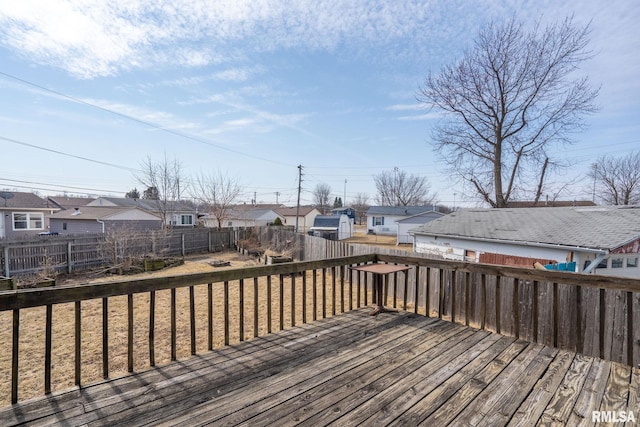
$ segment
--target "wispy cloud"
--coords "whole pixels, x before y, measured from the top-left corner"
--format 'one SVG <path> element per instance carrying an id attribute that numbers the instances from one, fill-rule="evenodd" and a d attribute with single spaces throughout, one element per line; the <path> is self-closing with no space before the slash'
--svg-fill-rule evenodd
<path id="1" fill-rule="evenodd" d="M 417 103 L 413 104 L 398 104 L 387 107 L 386 110 L 391 111 L 412 111 L 425 110 L 425 106 Z"/>
<path id="2" fill-rule="evenodd" d="M 293 2 L 281 1 L 258 2 L 250 0 L 209 1 L 195 0 L 176 3 L 168 0 L 132 0 L 125 2 L 104 2 L 100 0 L 88 0 L 81 3 L 61 0 L 36 0 L 32 1 L 6 0 L 0 10 L 0 43 L 37 63 L 59 67 L 80 78 L 88 79 L 116 74 L 134 68 L 146 68 L 165 64 L 194 67 L 224 62 L 228 58 L 237 57 L 238 51 L 260 52 L 294 48 L 332 50 L 340 46 L 381 45 L 400 40 L 422 39 L 421 33 L 427 29 L 436 7 L 417 0 L 383 2 L 368 0 L 345 2 L 338 0 L 319 2 L 310 0 Z M 221 78 L 242 79 L 244 73 L 229 70 Z"/>
<path id="3" fill-rule="evenodd" d="M 402 116 L 397 118 L 397 120 L 408 121 L 419 121 L 434 120 L 442 117 L 442 113 L 433 112 L 431 113 L 427 113 L 419 115 L 411 116 Z"/>

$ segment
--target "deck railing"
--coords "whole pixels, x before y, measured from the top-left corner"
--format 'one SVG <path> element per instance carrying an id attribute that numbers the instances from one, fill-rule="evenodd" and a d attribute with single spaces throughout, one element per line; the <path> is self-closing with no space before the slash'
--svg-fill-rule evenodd
<path id="1" fill-rule="evenodd" d="M 640 280 L 433 260 L 413 257 L 372 254 L 323 260 L 280 264 L 161 278 L 0 292 L 0 336 L 0 372 L 0 384 L 10 384 L 10 390 L 0 390 L 14 403 L 21 397 L 37 394 L 23 385 L 25 378 L 40 377 L 38 390 L 44 393 L 150 367 L 346 311 L 368 305 L 371 300 L 371 275 L 354 271 L 348 267 L 374 262 L 382 262 L 413 266 L 410 270 L 387 276 L 385 301 L 388 306 L 461 324 L 635 366 L 640 362 Z"/>

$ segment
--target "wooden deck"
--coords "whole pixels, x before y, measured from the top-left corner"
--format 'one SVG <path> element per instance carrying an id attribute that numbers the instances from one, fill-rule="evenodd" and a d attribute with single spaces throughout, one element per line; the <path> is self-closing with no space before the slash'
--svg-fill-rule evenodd
<path id="1" fill-rule="evenodd" d="M 368 316 L 368 309 L 362 309 L 262 337 L 140 373 L 28 401 L 0 410 L 0 425 L 189 425 L 279 425 L 425 425 L 429 426 L 454 425 L 592 425 L 592 411 L 634 411 L 635 417 L 640 417 L 639 397 L 640 371 L 626 366 L 409 313 L 385 313 L 376 317 Z"/>

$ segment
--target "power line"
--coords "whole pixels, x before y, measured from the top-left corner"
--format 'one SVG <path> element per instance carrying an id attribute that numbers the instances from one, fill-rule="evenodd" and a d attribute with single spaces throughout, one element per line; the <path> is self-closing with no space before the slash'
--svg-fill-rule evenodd
<path id="1" fill-rule="evenodd" d="M 104 165 L 124 170 L 131 172 L 140 172 L 139 170 L 128 167 L 93 159 L 86 157 L 76 155 L 48 148 L 6 137 L 0 135 L 0 139 L 8 142 L 33 148 L 57 154 L 78 159 L 90 162 Z"/>
<path id="2" fill-rule="evenodd" d="M 0 181 L 5 181 L 13 183 L 41 185 L 59 188 L 63 188 L 77 190 L 84 190 L 98 192 L 114 193 L 118 193 L 121 191 L 111 190 L 107 190 L 91 188 L 84 187 L 70 186 L 58 184 L 54 184 L 38 182 L 20 180 L 5 178 L 0 177 Z M 26 187 L 25 185 L 21 187 Z M 41 188 L 39 189 L 46 190 Z"/>
<path id="3" fill-rule="evenodd" d="M 204 139 L 166 128 L 155 123 L 146 121 L 96 104 L 80 99 L 46 87 L 4 72 L 0 71 L 1 75 L 19 82 L 56 95 L 74 102 L 91 107 L 146 126 L 183 138 L 206 145 L 237 154 L 248 157 L 284 166 L 293 167 L 293 165 L 288 164 L 243 152 L 218 144 L 213 143 Z"/>

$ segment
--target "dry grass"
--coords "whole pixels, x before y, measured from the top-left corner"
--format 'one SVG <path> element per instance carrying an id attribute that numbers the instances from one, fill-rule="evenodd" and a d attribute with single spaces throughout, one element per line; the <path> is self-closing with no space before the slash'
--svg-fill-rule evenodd
<path id="1" fill-rule="evenodd" d="M 21 401 L 44 393 L 44 351 L 45 307 L 21 310 L 19 351 L 20 371 L 18 395 Z M 52 387 L 54 391 L 66 389 L 74 385 L 75 338 L 74 333 L 74 304 L 60 304 L 53 307 L 53 336 Z M 81 372 L 83 385 L 102 379 L 102 299 L 82 302 L 82 365 Z M 108 303 L 109 323 L 109 368 L 111 378 L 127 374 L 127 296 L 110 298 Z M 245 280 L 243 284 L 233 282 L 229 284 L 230 343 L 240 341 L 239 299 L 240 287 L 244 287 L 244 340 L 254 336 L 254 280 Z M 136 294 L 134 300 L 134 370 L 139 371 L 149 367 L 149 294 Z M 170 362 L 170 306 L 171 290 L 156 292 L 155 327 L 155 356 L 156 366 Z M 11 312 L 1 312 L 0 317 L 0 406 L 10 404 L 12 321 Z M 177 359 L 189 358 L 191 351 L 189 309 L 189 288 L 176 290 L 177 316 Z M 230 268 L 258 264 L 255 260 L 233 253 L 224 255 L 216 254 L 210 258 L 194 259 L 170 270 L 136 275 L 146 277 L 218 270 L 207 263 L 212 258 L 233 260 Z M 207 285 L 195 286 L 196 335 L 196 349 L 199 354 L 208 350 L 207 312 L 208 308 Z M 213 284 L 214 348 L 224 346 L 223 301 L 224 283 Z M 266 295 L 267 277 L 258 279 L 258 335 L 267 334 L 267 302 Z M 272 330 L 278 330 L 280 325 L 280 278 L 274 275 L 271 279 L 272 301 L 271 307 Z M 292 279 L 285 276 L 283 283 L 283 322 L 285 329 L 292 326 L 291 300 Z M 295 324 L 302 324 L 302 278 L 298 275 L 295 279 Z M 307 273 L 307 321 L 312 321 L 312 272 Z M 329 271 L 326 275 L 327 317 L 332 315 L 332 276 Z M 316 316 L 322 318 L 322 272 L 316 273 L 318 306 Z M 336 312 L 340 312 L 340 279 L 337 278 Z M 348 285 L 345 285 L 344 304 L 348 311 Z M 93 281 L 114 280 L 114 276 Z M 355 284 L 353 299 L 355 305 Z"/>

